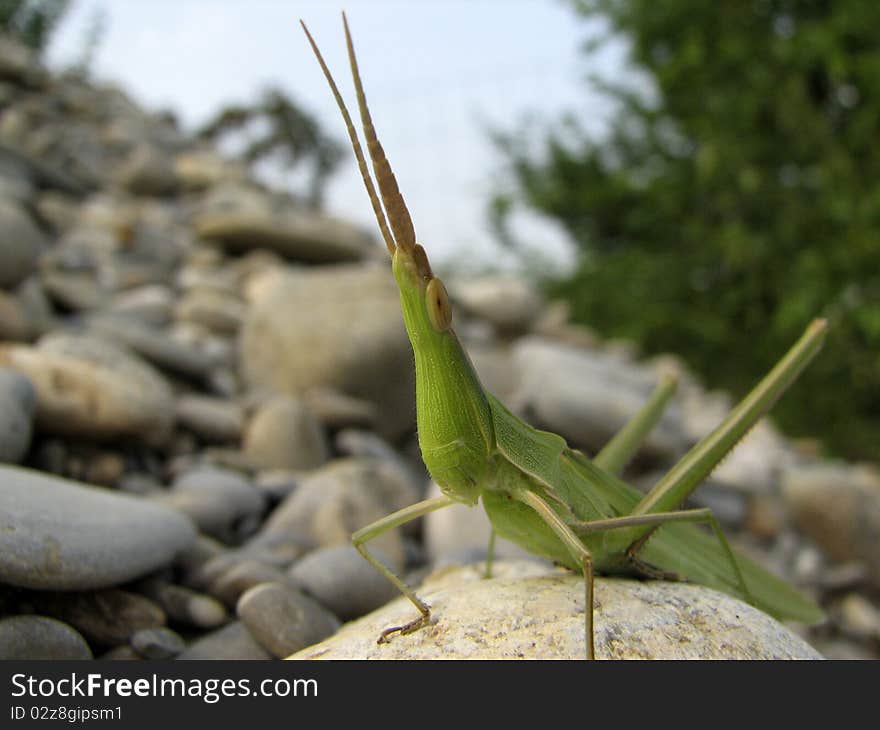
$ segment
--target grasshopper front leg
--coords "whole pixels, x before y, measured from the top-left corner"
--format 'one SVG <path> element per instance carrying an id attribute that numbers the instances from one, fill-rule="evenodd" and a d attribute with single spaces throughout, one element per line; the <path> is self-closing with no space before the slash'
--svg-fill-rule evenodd
<path id="1" fill-rule="evenodd" d="M 386 643 L 390 635 L 398 632 L 402 634 L 410 633 L 426 625 L 430 618 L 430 607 L 423 601 L 394 573 L 366 549 L 365 543 L 389 530 L 429 513 L 453 504 L 455 501 L 444 495 L 422 501 L 404 508 L 374 522 L 355 532 L 352 536 L 352 544 L 367 561 L 406 596 L 420 612 L 420 617 L 402 626 L 391 627 L 382 631 L 377 643 Z"/>

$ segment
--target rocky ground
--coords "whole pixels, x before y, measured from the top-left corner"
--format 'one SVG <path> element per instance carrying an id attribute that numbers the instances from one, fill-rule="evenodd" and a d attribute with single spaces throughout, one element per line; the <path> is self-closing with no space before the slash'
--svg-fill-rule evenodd
<path id="1" fill-rule="evenodd" d="M 396 597 L 396 592 L 349 545 L 350 532 L 432 492 L 415 441 L 411 355 L 385 253 L 372 237 L 345 222 L 320 216 L 256 182 L 246 169 L 180 133 L 171 118 L 143 111 L 120 90 L 50 75 L 17 45 L 0 41 L 0 538 L 0 658 L 281 658 L 311 646 Z M 792 443 L 763 422 L 694 496 L 693 504 L 712 506 L 736 545 L 817 598 L 829 615 L 819 627 L 790 627 L 826 657 L 880 658 L 880 477 L 873 466 L 819 461 L 809 445 Z M 640 362 L 628 345 L 604 342 L 566 321 L 564 306 L 545 302 L 525 283 L 505 276 L 450 282 L 458 329 L 486 386 L 535 424 L 554 430 L 585 451 L 595 451 L 643 403 L 660 373 L 674 368 L 681 376 L 681 389 L 629 476 L 646 486 L 721 418 L 732 403 L 724 394 L 706 392 L 673 356 Z M 433 569 L 482 560 L 488 532 L 481 510 L 455 507 L 380 537 L 373 545 L 389 564 L 416 583 Z M 477 604 L 481 613 L 518 600 L 501 578 Z M 598 591 L 612 615 L 617 596 L 652 589 L 604 581 Z M 552 620 L 553 600 L 530 602 L 538 623 Z M 550 639 L 531 643 L 529 656 L 554 656 L 558 646 Z M 523 558 L 516 547 L 500 544 L 502 557 Z M 405 657 L 406 636 L 392 644 Z M 475 582 L 464 576 L 463 596 Z"/>

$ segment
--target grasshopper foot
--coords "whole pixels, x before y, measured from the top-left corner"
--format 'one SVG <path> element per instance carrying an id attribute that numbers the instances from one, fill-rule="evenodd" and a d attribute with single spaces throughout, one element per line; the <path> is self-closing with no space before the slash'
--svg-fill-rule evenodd
<path id="1" fill-rule="evenodd" d="M 381 633 L 377 642 L 379 644 L 390 643 L 390 636 L 396 633 L 403 635 L 415 632 L 416 631 L 429 623 L 430 619 L 430 612 L 422 615 L 418 618 L 402 626 L 391 627 L 385 630 Z"/>

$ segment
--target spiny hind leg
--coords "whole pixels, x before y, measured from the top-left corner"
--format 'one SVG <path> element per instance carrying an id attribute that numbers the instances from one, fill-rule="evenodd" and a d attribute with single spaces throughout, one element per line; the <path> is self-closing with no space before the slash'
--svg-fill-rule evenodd
<path id="1" fill-rule="evenodd" d="M 385 629 L 380 635 L 377 643 L 387 643 L 393 633 L 409 634 L 417 630 L 429 622 L 431 614 L 429 606 L 394 573 L 366 549 L 365 543 L 387 531 L 419 517 L 452 504 L 453 500 L 445 496 L 441 496 L 419 502 L 397 511 L 355 532 L 352 536 L 352 543 L 361 555 L 379 572 L 405 595 L 420 612 L 420 617 L 406 624 Z"/>
<path id="2" fill-rule="evenodd" d="M 705 523 L 709 525 L 721 546 L 729 563 L 732 567 L 742 593 L 747 602 L 754 604 L 754 599 L 749 589 L 734 553 L 716 517 L 710 508 L 697 508 L 668 513 L 655 513 L 653 516 L 666 518 L 628 546 L 626 553 L 627 558 L 637 567 L 647 565 L 636 557 L 659 526 L 665 523 L 674 522 L 684 522 Z"/>

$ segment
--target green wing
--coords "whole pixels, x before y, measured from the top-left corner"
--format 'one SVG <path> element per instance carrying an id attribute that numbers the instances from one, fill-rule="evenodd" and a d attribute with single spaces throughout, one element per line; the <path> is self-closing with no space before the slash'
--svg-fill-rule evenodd
<path id="1" fill-rule="evenodd" d="M 580 453 L 569 448 L 562 437 L 530 426 L 509 411 L 496 397 L 486 393 L 492 413 L 498 451 L 512 464 L 550 488 L 568 506 L 578 520 L 586 521 L 629 514 L 644 495 L 618 478 L 606 472 Z M 660 527 L 649 540 L 638 556 L 648 564 L 680 575 L 689 581 L 712 587 L 745 601 L 733 568 L 715 537 L 690 524 L 672 523 Z M 823 612 L 812 600 L 747 557 L 737 553 L 737 559 L 756 606 L 774 617 L 812 623 L 822 620 Z M 601 565 L 608 556 L 597 555 L 596 565 Z M 596 548 L 592 540 L 585 539 L 591 549 Z"/>

